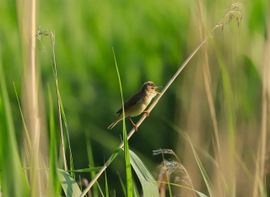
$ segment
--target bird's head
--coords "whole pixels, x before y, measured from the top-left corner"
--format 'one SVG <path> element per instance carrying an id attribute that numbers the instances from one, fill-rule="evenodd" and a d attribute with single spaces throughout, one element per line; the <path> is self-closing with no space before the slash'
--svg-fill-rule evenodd
<path id="1" fill-rule="evenodd" d="M 156 95 L 156 89 L 160 86 L 156 86 L 152 81 L 148 81 L 143 84 L 143 88 L 142 88 L 146 93 L 150 94 L 155 93 Z"/>

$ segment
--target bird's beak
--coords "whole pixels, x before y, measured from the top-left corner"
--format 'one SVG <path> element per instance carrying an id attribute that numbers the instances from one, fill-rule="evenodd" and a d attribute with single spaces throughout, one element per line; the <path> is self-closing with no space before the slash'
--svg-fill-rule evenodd
<path id="1" fill-rule="evenodd" d="M 155 86 L 154 89 L 156 94 L 162 94 L 159 92 L 155 90 L 162 87 L 163 86 L 161 86 Z"/>

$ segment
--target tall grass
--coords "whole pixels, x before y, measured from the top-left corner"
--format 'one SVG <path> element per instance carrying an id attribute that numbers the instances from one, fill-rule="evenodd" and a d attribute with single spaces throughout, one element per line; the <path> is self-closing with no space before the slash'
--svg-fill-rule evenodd
<path id="1" fill-rule="evenodd" d="M 1 123 L 0 127 L 1 131 L 1 141 L 0 145 L 1 145 L 0 153 L 1 157 L 0 161 L 1 187 L 1 194 L 4 196 L 29 196 L 30 189 L 29 184 L 26 178 L 26 172 L 22 164 L 18 150 L 18 145 L 16 139 L 14 123 L 11 106 L 6 84 L 6 80 L 4 72 L 2 65 L 2 52 L 0 49 L 0 87 L 1 91 L 0 98 L 0 111 Z"/>
<path id="2" fill-rule="evenodd" d="M 44 131 L 43 120 L 42 104 L 39 99 L 40 95 L 39 76 L 38 68 L 36 60 L 36 0 L 30 0 L 26 2 L 26 7 L 20 7 L 22 15 L 22 20 L 19 22 L 22 22 L 21 28 L 22 34 L 22 39 L 21 43 L 23 47 L 24 51 L 24 61 L 23 65 L 24 75 L 24 91 L 23 113 L 26 118 L 26 125 L 30 135 L 31 146 L 25 146 L 24 151 L 26 166 L 24 167 L 28 168 L 30 186 L 31 196 L 36 196 L 47 195 L 47 191 L 44 187 L 44 185 L 47 186 L 47 178 L 44 172 L 40 171 L 41 168 L 47 168 L 47 156 L 43 155 L 47 150 L 46 138 L 47 134 L 41 131 Z M 45 143 L 40 142 L 42 137 Z"/>
<path id="3" fill-rule="evenodd" d="M 269 118 L 269 103 L 270 83 L 269 79 L 270 69 L 270 63 L 268 59 L 268 55 L 270 52 L 270 45 L 269 34 L 270 26 L 268 21 L 268 39 L 265 44 L 265 49 L 263 65 L 262 86 L 262 99 L 261 120 L 261 130 L 257 155 L 255 177 L 253 191 L 253 196 L 267 196 L 266 186 L 265 179 L 265 171 L 267 152 L 267 141 L 269 135 L 267 131 L 269 130 L 269 123 L 268 125 L 267 121 Z"/>
<path id="4" fill-rule="evenodd" d="M 28 0 L 25 5 L 21 1 L 17 2 L 17 17 L 15 8 L 6 5 L 10 2 L 3 0 L 0 5 L 8 11 L 1 9 L 0 42 L 0 135 L 0 196 L 85 196 L 120 196 L 158 196 L 158 186 L 162 185 L 162 195 L 209 196 L 269 196 L 269 84 L 270 67 L 268 59 L 270 49 L 269 38 L 269 2 L 262 0 L 244 3 L 245 8 L 234 2 L 217 25 L 215 20 L 221 16 L 227 1 L 214 2 L 190 1 L 130 1 L 123 4 L 112 2 L 101 3 L 94 0 L 80 4 L 69 1 L 59 5 L 52 1 L 47 3 Z M 124 100 L 124 93 L 130 94 L 144 79 L 166 84 L 154 102 L 149 106 L 148 111 L 152 113 L 147 122 L 145 114 L 136 122 L 141 132 L 136 133 L 134 128 L 128 133 L 123 120 L 122 143 L 115 149 L 115 145 L 119 140 L 118 134 L 105 131 L 105 123 L 119 99 L 114 95 L 119 94 L 117 83 L 120 87 L 122 107 Z M 150 172 L 158 165 L 146 160 L 153 160 L 152 156 L 145 157 L 151 148 L 174 148 L 182 165 L 189 177 L 193 187 L 188 186 L 172 176 L 162 179 L 159 184 Z M 59 36 L 56 38 L 52 32 L 38 32 L 36 27 L 39 23 L 53 27 Z M 50 39 L 48 48 L 45 41 L 36 47 L 36 34 L 42 37 L 46 34 Z M 124 166 L 113 168 L 112 161 L 121 160 L 122 149 L 124 149 Z M 84 176 L 90 180 L 85 189 L 79 188 L 80 176 Z M 112 59 L 110 49 L 114 45 L 121 57 Z M 125 171 L 125 181 L 121 176 L 116 184 L 114 174 L 120 174 Z M 17 37 L 12 34 L 14 26 L 20 27 Z M 129 148 L 139 150 L 141 158 Z M 96 167 L 101 165 L 109 153 L 109 158 L 102 167 Z M 114 74 L 113 64 L 117 72 L 118 83 Z M 177 69 L 175 65 L 179 60 L 183 62 Z M 98 180 L 106 170 L 105 179 Z M 13 80 L 16 88 L 11 88 Z M 41 9 L 35 7 L 40 3 Z M 60 66 L 56 64 L 56 56 Z M 192 11 L 189 15 L 187 9 Z M 243 9 L 245 14 L 242 19 Z"/>
<path id="5" fill-rule="evenodd" d="M 122 85 L 120 74 L 118 67 L 118 65 L 115 53 L 113 48 L 113 53 L 116 71 L 119 84 L 120 92 L 121 96 L 121 100 L 122 112 L 124 118 L 122 122 L 123 122 L 123 127 L 122 131 L 124 146 L 125 163 L 126 181 L 126 196 L 128 197 L 132 197 L 133 195 L 133 185 L 131 167 L 130 154 L 128 141 L 127 134 L 125 119 L 125 115 L 124 100 Z"/>

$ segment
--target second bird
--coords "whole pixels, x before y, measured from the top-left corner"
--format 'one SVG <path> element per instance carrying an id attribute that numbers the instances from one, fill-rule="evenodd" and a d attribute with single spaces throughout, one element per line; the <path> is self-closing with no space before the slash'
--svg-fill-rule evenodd
<path id="1" fill-rule="evenodd" d="M 140 91 L 133 96 L 124 103 L 125 117 L 129 118 L 135 129 L 137 129 L 136 125 L 134 123 L 131 118 L 139 115 L 144 112 L 147 113 L 145 110 L 153 98 L 158 94 L 160 93 L 155 90 L 159 87 L 152 83 L 154 82 L 148 81 L 144 83 Z M 115 125 L 123 119 L 122 108 L 117 111 L 118 116 L 114 122 L 113 122 L 106 128 L 111 129 L 115 126 Z"/>

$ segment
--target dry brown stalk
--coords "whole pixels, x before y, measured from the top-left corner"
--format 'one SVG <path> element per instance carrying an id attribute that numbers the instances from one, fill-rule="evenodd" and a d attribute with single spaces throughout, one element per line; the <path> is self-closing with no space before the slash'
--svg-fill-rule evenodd
<path id="1" fill-rule="evenodd" d="M 263 185 L 264 185 L 265 175 L 265 169 L 267 146 L 267 141 L 270 139 L 267 139 L 267 130 L 269 130 L 269 128 L 267 128 L 268 124 L 269 115 L 270 89 L 270 78 L 269 80 L 270 68 L 269 58 L 270 48 L 270 44 L 269 33 L 265 45 L 265 52 L 264 56 L 263 69 L 262 74 L 263 72 L 262 80 L 263 78 L 262 89 L 262 109 L 261 113 L 262 113 L 261 131 L 259 144 L 257 154 L 256 165 L 255 174 L 255 178 L 253 190 L 253 197 L 262 196 L 264 196 Z M 270 30 L 270 21 L 268 24 L 268 34 Z"/>

